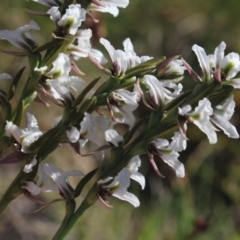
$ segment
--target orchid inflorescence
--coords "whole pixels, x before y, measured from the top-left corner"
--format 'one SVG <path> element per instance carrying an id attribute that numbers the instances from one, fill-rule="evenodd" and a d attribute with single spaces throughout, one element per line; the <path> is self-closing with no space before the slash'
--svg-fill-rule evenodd
<path id="1" fill-rule="evenodd" d="M 56 192 L 60 194 L 60 200 L 66 201 L 66 213 L 65 220 L 53 239 L 62 239 L 85 210 L 98 200 L 111 209 L 108 199 L 114 197 L 127 201 L 135 207 L 140 205 L 139 199 L 132 193 L 128 192 L 131 180 L 137 181 L 143 190 L 145 186 L 145 178 L 138 170 L 141 165 L 141 157 L 146 156 L 156 173 L 163 176 L 155 161 L 157 155 L 175 171 L 177 177 L 183 178 L 185 174 L 184 165 L 178 160 L 179 154 L 187 148 L 187 126 L 193 124 L 206 134 L 211 145 L 217 143 L 217 131 L 222 130 L 229 138 L 240 138 L 235 128 L 229 121 L 233 114 L 235 105 L 233 91 L 240 88 L 240 79 L 236 77 L 240 69 L 239 55 L 235 52 L 224 56 L 226 45 L 223 41 L 211 55 L 207 55 L 203 48 L 195 44 L 192 48 L 198 59 L 202 72 L 198 75 L 181 56 L 155 58 L 147 56 L 138 57 L 129 38 L 123 41 L 123 50 L 116 50 L 107 39 L 101 38 L 99 42 L 105 47 L 109 56 L 92 47 L 91 42 L 92 30 L 85 28 L 84 22 L 89 18 L 98 21 L 94 16 L 95 11 L 112 13 L 116 17 L 120 7 L 125 8 L 130 2 L 126 0 L 79 0 L 75 1 L 67 0 L 33 0 L 48 7 L 47 13 L 31 12 L 42 16 L 47 16 L 56 24 L 56 28 L 52 33 L 52 40 L 39 47 L 29 32 L 33 30 L 40 30 L 38 24 L 31 20 L 29 24 L 12 31 L 8 30 L 0 30 L 0 39 L 8 41 L 20 50 L 15 51 L 3 50 L 4 53 L 16 56 L 29 58 L 30 73 L 17 105 L 14 109 L 9 102 L 15 96 L 15 90 L 24 71 L 23 67 L 14 78 L 6 73 L 0 75 L 0 80 L 7 79 L 12 82 L 8 92 L 0 90 L 0 101 L 2 112 L 2 120 L 0 124 L 0 146 L 1 154 L 0 164 L 8 164 L 24 161 L 25 165 L 0 201 L 1 213 L 11 200 L 22 194 L 45 207 L 49 205 L 41 202 L 37 196 L 41 192 Z M 51 163 L 46 163 L 44 159 L 61 144 L 69 144 L 79 157 L 85 157 L 99 152 L 102 156 L 104 164 L 86 174 L 79 170 L 65 171 Z M 30 113 L 26 113 L 27 125 L 24 129 L 20 126 L 25 110 L 34 100 L 48 107 L 47 100 L 63 108 L 63 115 L 57 118 L 52 128 L 45 132 L 39 129 L 37 119 Z M 76 62 L 86 57 L 109 77 L 100 87 L 95 88 L 100 78 L 95 79 L 89 83 L 85 82 L 83 72 L 78 67 Z M 75 199 L 80 196 L 85 185 L 96 175 L 95 182 L 77 210 Z M 196 83 L 195 88 L 184 90 L 182 82 L 186 71 Z M 79 176 L 82 178 L 74 190 L 68 180 L 68 176 Z M 136 112 L 144 105 L 144 118 L 137 119 Z M 82 154 L 88 150 L 86 146 L 87 141 L 95 147 L 95 151 Z M 110 64 L 106 65 L 110 58 Z"/>

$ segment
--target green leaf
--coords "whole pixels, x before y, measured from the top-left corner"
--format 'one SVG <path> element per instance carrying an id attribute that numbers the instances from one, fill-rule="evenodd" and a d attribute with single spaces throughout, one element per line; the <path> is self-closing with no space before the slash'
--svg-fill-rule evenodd
<path id="1" fill-rule="evenodd" d="M 10 101 L 13 97 L 18 83 L 22 75 L 24 70 L 25 70 L 26 67 L 21 68 L 20 70 L 14 78 L 10 87 L 8 94 L 8 99 L 6 100 Z"/>
<path id="2" fill-rule="evenodd" d="M 5 103 L 2 107 L 2 109 L 3 117 L 2 115 L 4 122 L 5 125 L 6 120 L 9 120 L 11 116 L 11 112 L 12 110 L 11 106 L 9 102 Z"/>
<path id="3" fill-rule="evenodd" d="M 124 139 L 122 145 L 124 145 L 128 143 L 132 138 L 138 128 L 147 121 L 148 117 L 145 117 L 141 119 L 136 123 L 135 123 L 134 127 L 129 131 L 125 133 L 123 137 Z"/>
<path id="4" fill-rule="evenodd" d="M 75 189 L 74 194 L 74 198 L 77 198 L 81 193 L 86 184 L 89 182 L 98 170 L 98 168 L 97 168 L 93 170 L 83 177 L 81 181 L 78 184 Z"/>
<path id="5" fill-rule="evenodd" d="M 24 111 L 24 103 L 22 100 L 21 102 L 19 102 L 18 106 L 17 111 L 15 111 L 15 115 L 14 113 L 10 120 L 15 124 L 15 125 L 20 126 L 22 119 Z"/>
<path id="6" fill-rule="evenodd" d="M 218 91 L 210 95 L 208 98 L 211 103 L 212 107 L 214 107 L 222 103 L 232 94 L 234 90 L 233 86 L 227 85 L 222 85 L 222 88 Z"/>
<path id="7" fill-rule="evenodd" d="M 82 102 L 90 90 L 92 90 L 92 89 L 97 83 L 100 79 L 100 77 L 95 79 L 87 85 L 84 89 L 81 94 L 79 94 L 74 103 L 73 106 L 74 107 L 81 103 L 82 103 Z"/>
<path id="8" fill-rule="evenodd" d="M 111 157 L 108 162 L 106 168 L 102 173 L 100 177 L 100 179 L 103 179 L 110 176 L 113 176 L 113 171 L 114 173 L 116 172 L 118 173 L 120 169 L 119 168 L 119 161 L 120 163 L 123 159 L 124 150 L 123 147 L 119 146 L 121 147 L 116 147 L 111 149 Z"/>
<path id="9" fill-rule="evenodd" d="M 41 54 L 38 52 L 36 52 L 34 53 L 29 56 L 29 61 L 30 69 L 31 73 L 35 73 L 34 72 L 35 67 L 39 67 L 41 63 Z"/>
<path id="10" fill-rule="evenodd" d="M 120 80 L 116 78 L 110 77 L 109 79 L 98 88 L 94 95 L 97 96 L 103 93 L 107 93 L 109 94 L 117 88 L 120 84 Z"/>
<path id="11" fill-rule="evenodd" d="M 157 68 L 155 67 L 166 59 L 165 57 L 160 57 L 162 58 L 152 59 L 138 65 L 137 66 L 127 70 L 124 77 L 122 78 L 120 80 L 129 79 L 136 76 L 137 77 L 145 75 L 152 72 L 152 71 Z"/>
<path id="12" fill-rule="evenodd" d="M 154 129 L 157 125 L 158 127 L 163 116 L 163 113 L 159 111 L 155 112 L 152 112 L 150 115 L 148 123 L 146 130 L 146 131 L 150 131 Z"/>

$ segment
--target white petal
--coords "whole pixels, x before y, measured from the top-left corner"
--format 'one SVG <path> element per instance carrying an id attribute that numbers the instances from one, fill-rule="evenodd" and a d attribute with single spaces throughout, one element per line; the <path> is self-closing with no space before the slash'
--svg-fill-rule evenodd
<path id="1" fill-rule="evenodd" d="M 37 23 L 33 21 L 30 21 L 29 24 L 19 28 L 13 31 L 8 30 L 4 30 L 0 31 L 0 39 L 6 40 L 10 42 L 13 45 L 19 48 L 29 51 L 31 51 L 31 48 L 27 40 L 29 37 L 33 42 L 33 40 L 30 34 L 29 33 L 30 30 L 38 30 L 40 29 Z"/>
<path id="2" fill-rule="evenodd" d="M 68 80 L 70 81 L 65 85 L 69 88 L 72 89 L 73 89 L 79 94 L 83 91 L 85 82 L 80 78 L 76 76 L 70 76 Z"/>
<path id="3" fill-rule="evenodd" d="M 177 178 L 178 177 L 183 178 L 185 175 L 185 169 L 183 164 L 178 160 L 179 154 L 175 152 L 171 153 L 173 154 L 165 154 L 161 155 L 161 157 L 165 163 L 166 163 L 175 170 Z"/>
<path id="4" fill-rule="evenodd" d="M 24 169 L 22 170 L 26 173 L 27 173 L 31 172 L 33 167 L 37 164 L 37 160 L 38 159 L 34 158 L 31 163 L 25 165 Z"/>
<path id="5" fill-rule="evenodd" d="M 30 132 L 23 135 L 25 136 L 22 136 L 22 143 L 21 141 L 22 146 L 21 151 L 25 153 L 31 152 L 29 150 L 29 146 L 39 138 L 43 133 L 40 131 L 32 131 L 34 132 Z"/>
<path id="6" fill-rule="evenodd" d="M 28 123 L 27 127 L 30 129 L 35 130 L 39 130 L 38 124 L 37 120 L 33 114 L 27 113 L 26 112 L 27 117 L 27 121 Z"/>
<path id="7" fill-rule="evenodd" d="M 151 75 L 146 75 L 143 77 L 143 81 L 149 86 L 149 93 L 151 97 L 154 102 L 154 104 L 158 106 L 159 105 L 163 103 L 164 103 L 164 89 L 161 82 L 155 77 Z"/>
<path id="8" fill-rule="evenodd" d="M 115 60 L 114 56 L 116 50 L 115 49 L 110 43 L 107 39 L 101 38 L 100 39 L 100 43 L 105 47 L 109 54 L 112 61 L 113 63 L 116 59 Z"/>
<path id="9" fill-rule="evenodd" d="M 187 143 L 186 139 L 184 138 L 180 132 L 175 132 L 174 134 L 174 138 L 173 136 L 172 141 L 169 146 L 170 148 L 177 152 L 181 152 L 181 151 L 186 149 Z"/>
<path id="10" fill-rule="evenodd" d="M 43 165 L 43 171 L 50 177 L 51 177 L 61 191 L 62 192 L 67 195 L 70 193 L 71 193 L 72 190 L 69 184 L 68 183 L 67 179 L 65 178 L 64 171 L 52 164 L 46 163 L 44 164 Z"/>
<path id="11" fill-rule="evenodd" d="M 145 179 L 144 175 L 138 172 L 132 172 L 130 176 L 131 178 L 132 179 L 139 183 L 140 184 L 142 189 L 146 188 L 145 187 Z"/>
<path id="12" fill-rule="evenodd" d="M 234 99 L 233 101 L 234 96 L 232 94 L 226 101 L 223 105 L 220 105 L 216 106 L 216 109 L 214 109 L 214 114 L 216 114 L 220 115 L 226 119 L 229 120 L 232 116 L 234 112 L 235 104 Z"/>
<path id="13" fill-rule="evenodd" d="M 178 111 L 179 115 L 182 115 L 183 116 L 188 114 L 192 109 L 190 105 L 187 105 L 181 108 L 179 106 Z"/>
<path id="14" fill-rule="evenodd" d="M 235 53 L 231 53 L 227 55 L 219 62 L 220 67 L 222 68 L 225 74 L 227 79 L 230 79 L 236 76 L 236 75 L 240 70 L 240 65 L 239 54 Z"/>
<path id="15" fill-rule="evenodd" d="M 232 125 L 227 119 L 222 116 L 215 114 L 214 114 L 211 119 L 213 123 L 214 122 L 219 128 L 221 128 L 228 137 L 236 139 L 239 138 L 239 135 L 235 127 L 235 126 Z"/>
<path id="16" fill-rule="evenodd" d="M 233 86 L 235 89 L 240 89 L 240 78 L 236 78 L 236 79 L 227 80 L 222 83 L 225 84 Z"/>
<path id="17" fill-rule="evenodd" d="M 134 48 L 132 43 L 130 39 L 131 38 L 128 38 L 123 41 L 124 51 L 127 52 L 133 52 L 134 54 Z"/>
<path id="18" fill-rule="evenodd" d="M 39 186 L 34 183 L 35 182 L 26 181 L 23 186 L 23 188 L 28 190 L 32 195 L 37 195 L 39 194 L 41 189 L 40 190 Z"/>
<path id="19" fill-rule="evenodd" d="M 80 137 L 80 133 L 78 129 L 76 127 L 72 126 L 71 126 L 69 130 L 66 131 L 67 136 L 70 142 L 74 143 L 78 141 Z"/>
<path id="20" fill-rule="evenodd" d="M 12 76 L 10 74 L 4 73 L 2 74 L 0 74 L 0 80 L 4 80 L 3 79 L 5 80 L 12 79 Z"/>
<path id="21" fill-rule="evenodd" d="M 128 192 L 126 192 L 123 194 L 113 193 L 113 196 L 119 198 L 121 200 L 127 201 L 135 207 L 135 208 L 140 206 L 140 202 L 138 198 L 133 194 Z"/>
<path id="22" fill-rule="evenodd" d="M 54 6 L 50 8 L 47 12 L 50 16 L 50 20 L 51 18 L 55 23 L 58 22 L 61 17 L 61 12 L 60 14 L 59 8 L 58 6 Z"/>
<path id="23" fill-rule="evenodd" d="M 105 138 L 107 142 L 111 142 L 114 146 L 118 146 L 120 142 L 121 143 L 123 141 L 123 137 L 115 130 L 113 129 L 109 129 L 105 131 Z"/>
<path id="24" fill-rule="evenodd" d="M 194 123 L 200 130 L 206 134 L 209 140 L 210 144 L 214 144 L 217 143 L 217 135 L 214 129 L 215 129 L 213 125 L 209 122 L 203 122 L 195 121 Z"/>
<path id="25" fill-rule="evenodd" d="M 198 59 L 201 69 L 202 69 L 205 80 L 208 80 L 210 77 L 211 72 L 210 71 L 210 65 L 208 56 L 206 54 L 205 50 L 201 47 L 195 44 L 196 45 L 193 45 L 192 49 L 195 53 Z"/>
<path id="26" fill-rule="evenodd" d="M 67 29 L 71 35 L 75 35 L 78 29 L 81 25 L 84 20 L 85 22 L 86 16 L 86 10 L 82 8 L 80 4 L 72 4 L 67 7 L 66 12 L 58 22 L 57 22 L 59 26 L 61 26 Z"/>
<path id="27" fill-rule="evenodd" d="M 102 65 L 107 63 L 108 62 L 104 55 L 102 54 L 103 53 L 95 49 L 91 49 L 91 52 L 90 50 L 89 55 L 91 55 L 91 57 L 95 58 L 99 64 L 100 63 Z"/>
<path id="28" fill-rule="evenodd" d="M 221 42 L 219 46 L 217 47 L 216 48 L 214 52 L 215 63 L 214 67 L 217 68 L 221 67 L 219 66 L 220 62 L 224 57 L 224 51 L 226 48 L 226 44 L 225 42 Z"/>

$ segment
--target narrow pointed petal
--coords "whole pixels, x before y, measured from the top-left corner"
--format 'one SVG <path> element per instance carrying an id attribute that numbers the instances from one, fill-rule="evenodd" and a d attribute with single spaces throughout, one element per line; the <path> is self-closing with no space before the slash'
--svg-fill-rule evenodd
<path id="1" fill-rule="evenodd" d="M 193 45 L 192 49 L 195 53 L 197 57 L 201 68 L 203 72 L 204 79 L 205 81 L 209 80 L 211 76 L 210 65 L 208 57 L 206 54 L 205 50 L 201 47 L 195 44 L 196 45 Z"/>
<path id="2" fill-rule="evenodd" d="M 211 119 L 213 123 L 215 123 L 218 127 L 224 131 L 224 132 L 228 137 L 236 139 L 239 138 L 239 135 L 235 127 L 236 126 L 234 126 L 225 118 L 219 115 L 214 114 Z"/>

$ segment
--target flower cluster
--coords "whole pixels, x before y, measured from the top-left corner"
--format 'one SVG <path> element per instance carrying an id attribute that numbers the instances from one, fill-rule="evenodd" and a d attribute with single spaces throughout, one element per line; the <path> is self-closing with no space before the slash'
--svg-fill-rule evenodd
<path id="1" fill-rule="evenodd" d="M 56 28 L 52 33 L 53 40 L 39 47 L 29 32 L 29 30 L 39 30 L 39 26 L 33 21 L 15 31 L 5 30 L 0 31 L 0 39 L 8 41 L 23 52 L 4 50 L 4 53 L 11 54 L 19 57 L 28 56 L 30 63 L 30 74 L 17 106 L 13 108 L 10 101 L 14 96 L 15 90 L 23 72 L 23 67 L 14 78 L 7 74 L 0 75 L 0 79 L 13 79 L 8 92 L 0 90 L 0 104 L 4 114 L 3 121 L 0 125 L 0 136 L 6 144 L 0 160 L 0 164 L 14 163 L 25 160 L 25 165 L 21 171 L 21 181 L 10 186 L 8 193 L 17 196 L 23 193 L 32 200 L 39 203 L 36 196 L 42 192 L 57 192 L 72 208 L 66 208 L 66 217 L 73 221 L 75 214 L 82 212 L 93 203 L 91 199 L 98 200 L 106 206 L 111 207 L 107 199 L 112 196 L 130 203 L 136 208 L 141 204 L 136 196 L 128 191 L 132 179 L 138 182 L 143 190 L 145 186 L 145 177 L 138 171 L 141 165 L 141 159 L 148 159 L 150 164 L 158 175 L 163 176 L 157 162 L 158 157 L 173 170 L 177 177 L 183 178 L 185 174 L 184 164 L 179 160 L 180 153 L 187 148 L 187 125 L 193 124 L 206 134 L 211 145 L 217 143 L 217 131 L 222 130 L 229 138 L 239 138 L 239 134 L 230 121 L 235 109 L 234 90 L 240 88 L 240 80 L 236 77 L 240 69 L 240 59 L 237 53 L 224 54 L 226 45 L 223 41 L 215 50 L 213 55 L 207 55 L 204 49 L 195 44 L 192 49 L 196 53 L 202 72 L 199 76 L 181 56 L 155 58 L 148 56 L 138 56 L 129 37 L 123 41 L 123 50 L 115 49 L 107 39 L 100 38 L 99 42 L 104 46 L 110 57 L 110 67 L 105 67 L 107 59 L 102 52 L 91 47 L 92 30 L 85 28 L 84 22 L 89 18 L 94 18 L 92 11 L 108 12 L 117 17 L 119 7 L 124 9 L 129 4 L 129 0 L 107 0 L 77 1 L 77 3 L 55 0 L 33 0 L 48 7 L 48 11 L 40 14 L 47 15 L 55 24 Z M 100 152 L 101 160 L 97 169 L 84 174 L 80 169 L 65 171 L 51 163 L 43 163 L 50 153 L 62 144 L 69 144 L 77 154 L 81 158 Z M 62 108 L 62 114 L 54 123 L 52 128 L 44 131 L 40 131 L 36 118 L 27 112 L 27 127 L 22 129 L 21 124 L 25 110 L 34 100 L 48 106 L 46 99 Z M 76 62 L 83 58 L 88 59 L 109 77 L 98 88 L 99 77 L 88 83 Z M 89 192 L 79 207 L 80 211 L 75 211 L 75 198 L 79 197 L 84 187 L 98 171 L 98 176 Z M 186 70 L 196 82 L 194 89 L 185 89 L 182 82 Z M 76 187 L 72 187 L 68 180 L 68 176 L 82 176 Z M 88 145 L 95 147 L 95 151 L 89 151 Z M 139 118 L 140 112 L 143 117 Z M 62 165 L 60 160 L 57 164 Z"/>

